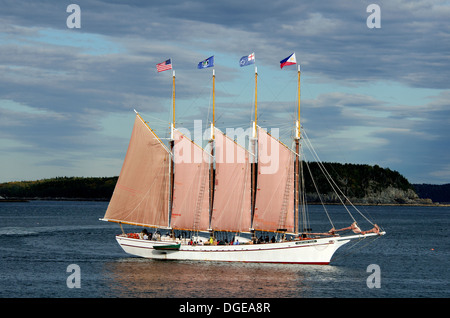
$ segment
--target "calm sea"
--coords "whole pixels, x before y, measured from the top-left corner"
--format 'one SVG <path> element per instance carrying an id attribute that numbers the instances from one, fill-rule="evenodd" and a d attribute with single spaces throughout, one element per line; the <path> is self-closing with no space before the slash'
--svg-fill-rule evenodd
<path id="1" fill-rule="evenodd" d="M 369 206 L 361 208 L 364 213 L 372 218 L 385 229 L 388 234 L 368 244 L 363 242 L 352 248 L 343 248 L 336 253 L 331 266 L 254 264 L 178 261 L 155 261 L 133 257 L 125 254 L 113 238 L 121 231 L 117 224 L 99 221 L 107 207 L 107 202 L 80 202 L 32 201 L 27 203 L 0 203 L 0 298 L 202 298 L 206 297 L 247 298 L 392 298 L 446 298 L 450 296 L 450 240 L 450 207 L 383 207 Z M 366 269 L 372 264 L 379 266 L 379 288 L 368 288 L 367 279 L 373 272 Z M 79 281 L 70 275 L 76 273 L 71 266 L 79 268 Z M 314 213 L 320 207 L 310 206 L 310 212 Z M 328 206 L 332 213 L 335 206 Z M 76 280 L 80 286 L 72 286 Z"/>

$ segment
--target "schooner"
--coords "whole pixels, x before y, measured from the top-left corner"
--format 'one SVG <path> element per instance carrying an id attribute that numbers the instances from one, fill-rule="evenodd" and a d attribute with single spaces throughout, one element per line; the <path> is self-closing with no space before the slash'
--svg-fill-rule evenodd
<path id="1" fill-rule="evenodd" d="M 154 229 L 150 238 L 139 233 L 124 233 L 116 235 L 116 240 L 126 253 L 150 259 L 311 264 L 328 264 L 338 248 L 351 241 L 385 234 L 376 223 L 371 230 L 362 231 L 356 222 L 343 229 L 332 229 L 325 233 L 314 233 L 305 225 L 300 229 L 299 209 L 302 185 L 300 176 L 301 158 L 300 143 L 302 139 L 300 119 L 300 68 L 298 64 L 298 106 L 294 140 L 295 148 L 291 149 L 275 138 L 257 124 L 257 94 L 258 72 L 255 66 L 255 112 L 249 151 L 215 127 L 215 71 L 212 76 L 213 96 L 213 116 L 209 151 L 194 142 L 175 127 L 175 71 L 173 71 L 173 116 L 169 146 L 164 143 L 137 112 L 126 156 L 116 186 L 103 220 L 116 223 L 133 225 Z M 217 242 L 218 233 L 234 233 L 233 243 Z M 262 233 L 273 233 L 273 240 L 269 242 L 258 240 Z M 296 64 L 295 56 L 291 57 L 282 61 L 287 65 Z M 209 67 L 207 63 L 214 60 L 210 58 L 198 64 L 200 68 Z M 164 70 L 171 69 L 169 60 L 164 63 Z M 190 233 L 188 237 L 179 233 Z M 276 156 L 267 158 L 268 153 Z M 160 232 L 168 233 L 161 237 Z"/>

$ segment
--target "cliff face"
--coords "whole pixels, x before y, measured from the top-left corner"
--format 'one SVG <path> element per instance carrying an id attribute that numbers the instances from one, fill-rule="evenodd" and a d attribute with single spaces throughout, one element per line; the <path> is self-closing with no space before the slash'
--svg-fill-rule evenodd
<path id="1" fill-rule="evenodd" d="M 382 204 L 433 204 L 432 199 L 423 199 L 419 198 L 417 194 L 411 189 L 405 190 L 399 189 L 391 186 L 387 188 L 377 192 L 369 192 L 363 197 L 347 197 L 351 202 L 355 204 L 375 204 L 373 205 Z M 325 194 L 321 194 L 324 203 L 341 203 L 339 198 L 334 192 L 330 192 Z M 320 202 L 319 195 L 316 193 L 307 193 L 307 198 L 308 202 Z"/>
<path id="2" fill-rule="evenodd" d="M 420 198 L 413 187 L 406 178 L 396 171 L 377 166 L 333 163 L 324 163 L 324 167 L 336 184 L 350 201 L 356 204 L 432 204 L 431 200 L 427 198 Z M 301 163 L 308 168 L 303 168 L 305 180 L 305 188 L 307 195 L 308 202 L 320 202 L 319 196 L 315 190 L 314 182 L 315 183 L 324 203 L 339 203 L 340 199 L 335 193 L 332 186 L 325 177 L 317 163 L 312 162 L 310 163 Z"/>
<path id="3" fill-rule="evenodd" d="M 360 199 L 361 203 L 386 204 L 392 203 L 403 204 L 432 204 L 431 200 L 427 199 L 428 200 L 420 199 L 418 195 L 411 189 L 404 190 L 390 186 L 388 188 L 384 189 L 380 192 L 372 193 L 367 194 L 366 196 Z"/>

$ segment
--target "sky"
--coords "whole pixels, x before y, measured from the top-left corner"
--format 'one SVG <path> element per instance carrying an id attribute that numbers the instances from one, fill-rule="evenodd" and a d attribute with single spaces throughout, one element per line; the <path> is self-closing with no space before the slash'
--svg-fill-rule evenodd
<path id="1" fill-rule="evenodd" d="M 297 67 L 293 66 L 280 67 L 280 61 L 294 52 L 301 67 L 301 122 L 322 161 L 376 165 L 400 172 L 412 183 L 450 184 L 450 9 L 450 1 L 376 1 L 303 1 L 299 0 L 153 1 L 110 1 L 102 0 L 40 1 L 0 0 L 0 182 L 28 180 L 67 176 L 117 176 L 120 172 L 137 110 L 161 138 L 168 138 L 172 112 L 172 71 L 157 73 L 155 65 L 171 57 L 176 75 L 176 126 L 189 128 L 199 119 L 206 128 L 212 119 L 212 69 L 197 69 L 197 63 L 214 54 L 216 82 L 216 126 L 221 129 L 250 127 L 254 110 L 254 66 L 239 67 L 239 58 L 254 52 L 258 71 L 258 124 L 263 127 L 279 128 L 281 140 L 289 146 L 297 114 Z M 80 7 L 80 28 L 70 28 L 67 21 L 74 12 L 66 8 L 73 3 Z M 370 28 L 368 6 L 373 3 L 379 6 L 379 28 Z"/>

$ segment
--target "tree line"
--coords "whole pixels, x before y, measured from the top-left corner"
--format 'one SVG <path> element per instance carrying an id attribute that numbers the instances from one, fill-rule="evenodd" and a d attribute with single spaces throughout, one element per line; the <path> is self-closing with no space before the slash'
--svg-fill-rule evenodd
<path id="1" fill-rule="evenodd" d="M 3 183 L 0 184 L 0 196 L 4 198 L 72 198 L 99 199 L 110 200 L 118 177 L 57 177 L 55 178 L 45 179 L 34 181 L 22 181 Z M 411 188 L 414 192 L 414 187 L 399 172 L 390 170 L 389 168 L 382 168 L 377 165 L 329 163 L 323 163 L 324 167 L 345 195 L 354 198 L 362 198 L 368 195 L 380 192 L 388 187 L 392 187 L 406 191 Z M 306 163 L 302 161 L 302 166 L 305 182 L 304 182 L 306 193 L 316 193 L 314 184 L 316 184 L 320 193 L 329 193 L 333 191 L 331 186 L 322 173 L 318 163 L 314 162 Z M 310 172 L 314 177 L 314 181 L 311 177 Z"/>
<path id="2" fill-rule="evenodd" d="M 415 184 L 413 185 L 419 197 L 426 198 L 430 198 L 433 202 L 446 203 L 450 203 L 450 184 L 434 185 L 436 184 Z"/>
<path id="3" fill-rule="evenodd" d="M 7 198 L 69 198 L 102 199 L 109 200 L 113 192 L 118 177 L 57 177 L 55 178 L 45 179 L 34 181 L 21 181 L 4 183 L 0 184 L 0 196 Z"/>

